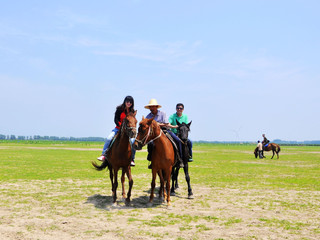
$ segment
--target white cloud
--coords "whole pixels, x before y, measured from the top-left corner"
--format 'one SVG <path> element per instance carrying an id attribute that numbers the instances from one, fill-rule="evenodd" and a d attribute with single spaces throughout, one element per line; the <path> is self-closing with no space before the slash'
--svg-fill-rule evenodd
<path id="1" fill-rule="evenodd" d="M 188 44 L 184 42 L 157 43 L 146 41 L 139 41 L 128 43 L 117 44 L 109 43 L 104 43 L 97 41 L 82 40 L 81 43 L 86 46 L 100 48 L 93 51 L 94 54 L 101 55 L 119 56 L 136 58 L 139 59 L 143 59 L 157 62 L 181 64 L 192 65 L 198 64 L 202 61 L 201 58 L 197 57 L 195 53 L 200 45 L 198 44 Z"/>

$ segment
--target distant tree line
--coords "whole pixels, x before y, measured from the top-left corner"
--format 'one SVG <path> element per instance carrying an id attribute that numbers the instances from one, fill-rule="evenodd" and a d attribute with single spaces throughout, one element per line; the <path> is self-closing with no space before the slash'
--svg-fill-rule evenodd
<path id="1" fill-rule="evenodd" d="M 302 145 L 300 144 L 307 145 L 320 145 L 320 140 L 316 140 L 304 141 L 289 141 L 277 139 L 276 139 L 274 140 L 273 141 L 273 142 L 281 145 L 281 144 L 284 145 Z"/>
<path id="2" fill-rule="evenodd" d="M 105 141 L 105 138 L 99 137 L 82 137 L 78 138 L 74 137 L 69 137 L 47 136 L 42 136 L 38 135 L 30 136 L 22 136 L 8 135 L 0 134 L 0 140 L 35 140 L 66 141 L 97 141 L 102 142 L 100 141 Z M 287 141 L 278 139 L 274 139 L 272 142 L 282 145 L 320 145 L 320 140 L 304 141 Z M 206 143 L 225 144 L 254 144 L 257 142 L 247 141 L 208 141 L 200 140 L 198 141 L 193 141 L 196 143 Z"/>
<path id="3" fill-rule="evenodd" d="M 24 136 L 6 135 L 0 134 L 0 140 L 41 140 L 60 141 L 105 141 L 105 139 L 101 137 L 82 137 L 78 138 L 74 137 L 67 137 L 49 136 L 42 136 L 38 135 L 30 136 Z"/>

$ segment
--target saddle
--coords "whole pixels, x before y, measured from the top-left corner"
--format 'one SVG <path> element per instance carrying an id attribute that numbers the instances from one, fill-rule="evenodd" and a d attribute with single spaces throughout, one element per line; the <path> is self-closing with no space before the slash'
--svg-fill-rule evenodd
<path id="1" fill-rule="evenodd" d="M 181 158 L 180 157 L 178 147 L 175 142 L 173 138 L 171 136 L 166 129 L 162 129 L 162 130 L 167 138 L 169 139 L 172 144 L 174 149 L 175 155 L 174 165 L 176 165 L 178 163 L 182 162 Z"/>
<path id="2" fill-rule="evenodd" d="M 107 157 L 107 155 L 110 151 L 115 141 L 119 135 L 119 131 L 112 139 L 109 146 L 103 155 L 106 157 Z"/>

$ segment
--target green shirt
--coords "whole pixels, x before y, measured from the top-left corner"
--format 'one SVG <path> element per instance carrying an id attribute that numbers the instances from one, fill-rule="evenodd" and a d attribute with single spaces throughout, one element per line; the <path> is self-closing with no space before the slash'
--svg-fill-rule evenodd
<path id="1" fill-rule="evenodd" d="M 183 114 L 182 115 L 180 118 L 177 114 L 178 113 L 175 113 L 171 115 L 168 120 L 171 125 L 175 126 L 177 125 L 176 121 L 177 119 L 179 123 L 186 123 L 186 124 L 188 123 L 188 119 L 187 115 Z M 177 129 L 174 128 L 170 130 L 176 134 L 177 134 Z"/>

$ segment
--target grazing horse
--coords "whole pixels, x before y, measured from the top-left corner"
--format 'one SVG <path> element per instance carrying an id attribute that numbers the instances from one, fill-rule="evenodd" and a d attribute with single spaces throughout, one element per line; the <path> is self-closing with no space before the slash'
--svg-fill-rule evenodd
<path id="1" fill-rule="evenodd" d="M 272 149 L 273 154 L 271 158 L 272 160 L 276 152 L 277 156 L 277 159 L 279 159 L 279 153 L 281 149 L 279 145 L 275 143 L 269 143 L 267 147 L 264 147 L 264 151 L 271 151 Z M 258 156 L 258 147 L 256 147 L 256 149 L 254 151 L 255 158 L 259 157 Z"/>
<path id="2" fill-rule="evenodd" d="M 190 157 L 188 143 L 187 144 L 188 138 L 188 132 L 190 131 L 190 127 L 192 120 L 189 124 L 183 123 L 181 124 L 180 122 L 176 121 L 178 126 L 177 130 L 178 132 L 178 136 L 180 139 L 182 143 L 182 158 L 184 166 L 185 179 L 186 179 L 188 187 L 188 197 L 189 199 L 193 198 L 193 194 L 192 189 L 190 183 L 190 178 L 188 170 L 188 161 Z M 171 196 L 175 196 L 175 188 L 179 188 L 178 181 L 178 176 L 180 168 L 180 164 L 175 164 L 173 168 L 172 175 L 172 179 Z"/>
<path id="3" fill-rule="evenodd" d="M 168 207 L 171 205 L 170 200 L 170 180 L 175 158 L 175 154 L 173 146 L 170 140 L 169 140 L 161 129 L 158 123 L 153 118 L 147 119 L 143 117 L 141 122 L 139 124 L 138 133 L 135 141 L 134 146 L 137 150 L 141 150 L 143 146 L 152 141 L 154 146 L 151 157 L 152 167 L 152 173 L 151 192 L 149 200 L 148 206 L 151 206 L 154 197 L 154 193 L 156 176 L 158 173 L 160 180 L 160 184 L 159 197 L 161 198 L 163 193 L 164 198 L 167 202 Z"/>
<path id="4" fill-rule="evenodd" d="M 130 164 L 132 159 L 132 149 L 130 138 L 135 137 L 136 133 L 136 127 L 137 121 L 135 117 L 137 110 L 133 113 L 128 113 L 122 122 L 121 127 L 110 149 L 106 154 L 106 159 L 100 166 L 93 162 L 92 163 L 96 170 L 100 171 L 108 167 L 110 173 L 110 177 L 112 186 L 113 204 L 116 204 L 117 195 L 116 191 L 118 186 L 118 173 L 119 169 L 122 169 L 121 181 L 122 185 L 122 195 L 125 200 L 126 198 L 126 204 L 129 205 L 133 183 Z M 125 180 L 125 176 L 126 174 L 129 181 L 129 190 L 126 196 L 124 184 Z"/>

